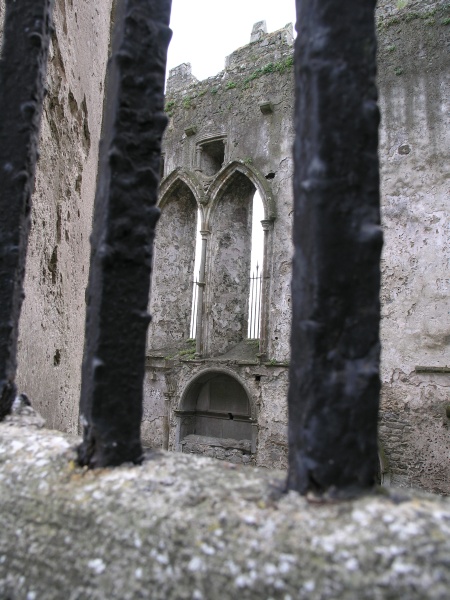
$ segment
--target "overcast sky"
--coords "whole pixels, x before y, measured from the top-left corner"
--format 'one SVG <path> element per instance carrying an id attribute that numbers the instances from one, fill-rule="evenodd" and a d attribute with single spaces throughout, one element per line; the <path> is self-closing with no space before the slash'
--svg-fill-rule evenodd
<path id="1" fill-rule="evenodd" d="M 295 0 L 223 0 L 219 2 L 215 0 L 172 0 L 172 10 L 171 27 L 174 33 L 169 49 L 168 70 L 184 62 L 191 62 L 193 74 L 200 80 L 216 74 L 224 68 L 225 57 L 238 48 L 249 43 L 252 27 L 257 21 L 266 20 L 269 33 L 276 30 L 295 20 Z"/>

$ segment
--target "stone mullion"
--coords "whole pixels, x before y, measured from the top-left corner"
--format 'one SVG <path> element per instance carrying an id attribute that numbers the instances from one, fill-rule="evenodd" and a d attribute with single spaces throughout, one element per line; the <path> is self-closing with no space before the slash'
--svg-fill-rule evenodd
<path id="1" fill-rule="evenodd" d="M 203 351 L 203 327 L 204 295 L 204 291 L 206 284 L 205 276 L 206 270 L 206 261 L 208 241 L 211 232 L 203 226 L 200 232 L 202 240 L 201 259 L 199 273 L 199 281 L 197 282 L 198 288 L 196 324 L 196 356 L 201 358 Z"/>
<path id="2" fill-rule="evenodd" d="M 263 262 L 261 292 L 260 328 L 260 342 L 259 351 L 264 359 L 267 352 L 268 336 L 269 307 L 270 303 L 269 299 L 270 289 L 270 270 L 273 230 L 273 220 L 269 220 L 263 219 L 261 223 L 264 233 Z"/>

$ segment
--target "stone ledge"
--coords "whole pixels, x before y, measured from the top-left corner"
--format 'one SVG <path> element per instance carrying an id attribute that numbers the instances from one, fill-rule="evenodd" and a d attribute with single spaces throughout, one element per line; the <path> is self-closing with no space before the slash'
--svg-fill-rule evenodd
<path id="1" fill-rule="evenodd" d="M 148 454 L 143 466 L 89 471 L 75 467 L 73 447 L 77 439 L 58 432 L 19 426 L 18 419 L 0 426 L 0 500 L 2 519 L 0 538 L 0 598 L 41 599 L 181 599 L 331 599 L 428 598 L 445 600 L 450 588 L 450 500 L 414 492 L 393 489 L 352 501 L 324 505 L 310 503 L 293 493 L 282 495 L 284 472 L 240 467 L 206 458 L 158 452 Z"/>

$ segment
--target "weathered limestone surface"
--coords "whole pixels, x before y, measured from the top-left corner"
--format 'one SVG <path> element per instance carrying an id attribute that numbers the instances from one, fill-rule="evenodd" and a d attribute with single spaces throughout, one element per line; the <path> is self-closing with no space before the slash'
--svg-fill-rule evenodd
<path id="1" fill-rule="evenodd" d="M 213 356 L 223 354 L 247 337 L 247 309 L 249 290 L 252 218 L 252 200 L 255 190 L 254 186 L 245 176 L 238 174 L 235 181 L 226 188 L 211 216 L 211 236 L 208 273 L 209 277 L 206 297 L 210 307 L 206 320 L 205 350 L 207 355 Z"/>
<path id="2" fill-rule="evenodd" d="M 149 311 L 153 318 L 147 333 L 153 348 L 166 350 L 183 347 L 189 337 L 194 271 L 195 245 L 197 214 L 197 206 L 193 194 L 185 184 L 179 184 L 174 192 L 167 200 L 163 207 L 158 227 L 159 235 L 155 238 L 151 298 Z"/>
<path id="3" fill-rule="evenodd" d="M 0 51 L 1 49 L 2 38 L 3 32 L 3 26 L 5 10 L 5 0 L 0 0 Z"/>
<path id="4" fill-rule="evenodd" d="M 240 441 L 230 438 L 216 438 L 192 434 L 185 437 L 183 443 L 183 453 L 202 455 L 221 460 L 225 460 L 233 464 L 244 464 L 249 465 L 253 464 L 251 453 L 251 444 L 247 441 Z"/>
<path id="5" fill-rule="evenodd" d="M 2 508 L 2 525 L 0 533 L 0 597 L 21 600 L 40 598 L 51 600 L 87 598 L 95 600 L 158 599 L 309 599 L 375 600 L 393 598 L 447 600 L 450 583 L 450 501 L 410 491 L 394 490 L 343 503 L 328 505 L 313 504 L 294 493 L 280 494 L 285 475 L 278 471 L 251 469 L 205 458 L 158 452 L 150 453 L 142 466 L 88 471 L 75 467 L 73 446 L 77 440 L 64 434 L 30 427 L 23 429 L 17 416 L 0 426 L 0 501 Z"/>
<path id="6" fill-rule="evenodd" d="M 449 156 L 450 152 L 450 5 L 445 2 L 414 2 L 410 0 L 402 10 L 397 9 L 394 2 L 381 2 L 379 9 L 384 18 L 379 25 L 379 84 L 382 121 L 380 144 L 382 187 L 382 217 L 385 235 L 385 244 L 382 265 L 382 407 L 380 433 L 391 467 L 393 483 L 420 486 L 432 491 L 450 493 L 450 471 L 449 422 L 445 408 L 450 405 L 450 373 L 420 373 L 415 370 L 416 366 L 437 367 L 450 366 L 450 315 L 448 301 L 450 289 L 450 230 L 449 226 L 450 202 Z"/>
<path id="7" fill-rule="evenodd" d="M 48 71 L 48 94 L 45 101 L 41 132 L 40 153 L 32 211 L 32 227 L 28 251 L 24 301 L 20 325 L 17 384 L 20 390 L 28 394 L 47 420 L 49 426 L 72 432 L 77 430 L 80 373 L 84 338 L 85 290 L 89 266 L 89 239 L 97 168 L 98 146 L 102 116 L 103 90 L 109 42 L 112 0 L 93 3 L 87 0 L 56 0 L 54 14 L 55 32 L 52 38 Z"/>
<path id="8" fill-rule="evenodd" d="M 438 6 L 445 6 L 448 2 L 444 0 L 378 0 L 377 5 L 377 15 L 381 20 L 396 17 L 400 14 L 411 13 L 426 15 L 431 11 L 432 11 Z"/>

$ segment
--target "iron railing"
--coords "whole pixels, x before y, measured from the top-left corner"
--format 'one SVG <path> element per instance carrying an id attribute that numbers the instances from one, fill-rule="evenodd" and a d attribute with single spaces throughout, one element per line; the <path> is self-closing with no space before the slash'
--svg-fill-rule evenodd
<path id="1" fill-rule="evenodd" d="M 261 317 L 262 276 L 262 272 L 260 272 L 259 264 L 257 264 L 249 279 L 249 292 L 248 315 L 248 339 L 260 339 Z"/>
<path id="2" fill-rule="evenodd" d="M 192 339 L 196 339 L 197 335 L 197 322 L 198 300 L 198 292 L 199 288 L 198 283 L 199 283 L 196 277 L 193 282 L 192 299 L 191 319 L 190 324 L 190 330 L 189 337 Z"/>

